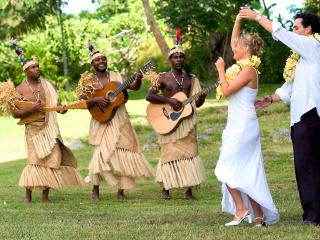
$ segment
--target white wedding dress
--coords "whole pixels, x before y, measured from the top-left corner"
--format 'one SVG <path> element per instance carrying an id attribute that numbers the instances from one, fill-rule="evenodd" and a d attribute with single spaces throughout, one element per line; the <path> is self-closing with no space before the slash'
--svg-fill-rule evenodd
<path id="1" fill-rule="evenodd" d="M 255 110 L 254 104 L 258 89 L 253 89 L 245 86 L 229 98 L 228 111 L 228 116 L 227 125 L 222 135 L 222 143 L 220 156 L 215 169 L 215 174 L 222 183 L 222 210 L 234 215 L 236 212 L 235 204 L 227 188 L 226 184 L 232 188 L 238 189 L 241 193 L 243 199 L 252 216 L 254 217 L 253 211 L 249 201 L 248 196 L 255 200 L 262 208 L 266 220 L 266 224 L 272 224 L 278 222 L 280 217 L 272 199 L 266 179 L 264 168 L 260 142 L 259 125 Z"/>

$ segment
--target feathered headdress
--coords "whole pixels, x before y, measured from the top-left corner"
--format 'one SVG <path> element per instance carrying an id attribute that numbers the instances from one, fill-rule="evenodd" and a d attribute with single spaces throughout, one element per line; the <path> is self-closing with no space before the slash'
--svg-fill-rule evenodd
<path id="1" fill-rule="evenodd" d="M 18 57 L 20 62 L 22 63 L 23 67 L 23 71 L 24 71 L 29 67 L 32 65 L 38 64 L 36 58 L 26 59 L 22 50 L 18 45 L 16 40 L 12 40 L 11 43 L 11 45 Z"/>
<path id="2" fill-rule="evenodd" d="M 168 54 L 168 58 L 170 58 L 171 55 L 175 53 L 180 53 L 185 54 L 182 48 L 181 43 L 181 31 L 178 27 L 176 30 L 176 31 L 175 47 L 174 47 L 170 50 Z"/>
<path id="3" fill-rule="evenodd" d="M 90 39 L 88 42 L 89 56 L 90 54 L 91 63 L 95 58 L 99 57 L 103 57 L 102 56 L 106 57 L 106 55 L 101 51 L 94 51 L 94 46 L 92 41 Z"/>

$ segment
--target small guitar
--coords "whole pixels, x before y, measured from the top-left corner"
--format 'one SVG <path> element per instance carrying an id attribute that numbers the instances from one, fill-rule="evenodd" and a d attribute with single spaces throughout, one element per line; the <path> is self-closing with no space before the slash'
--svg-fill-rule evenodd
<path id="1" fill-rule="evenodd" d="M 102 123 L 106 122 L 112 119 L 118 107 L 123 104 L 128 100 L 128 96 L 125 90 L 127 86 L 128 86 L 135 80 L 135 76 L 133 75 L 123 83 L 115 81 L 111 81 L 105 85 L 103 89 L 96 90 L 93 94 L 91 94 L 90 98 L 105 96 L 105 97 L 109 98 L 110 102 L 106 108 L 101 108 L 96 104 L 92 107 L 89 110 L 93 118 Z M 144 65 L 139 71 L 143 74 L 147 73 L 147 72 L 156 67 L 156 63 L 151 60 Z"/>
<path id="2" fill-rule="evenodd" d="M 87 109 L 87 106 L 86 101 L 82 100 L 65 105 L 56 106 L 48 107 L 43 107 L 43 111 L 43 112 L 39 112 L 37 112 L 33 113 L 22 119 L 16 124 L 21 125 L 23 125 L 40 119 L 43 118 L 43 113 L 44 112 L 55 111 L 63 110 L 64 108 L 71 109 Z M 33 102 L 27 101 L 17 101 L 16 103 L 15 101 L 15 106 L 19 109 L 27 109 L 32 107 L 33 106 Z"/>
<path id="3" fill-rule="evenodd" d="M 203 93 L 208 93 L 214 89 L 216 85 L 212 85 L 202 90 L 198 93 L 188 98 L 184 92 L 178 92 L 171 97 L 174 98 L 182 102 L 182 106 L 180 110 L 176 111 L 167 103 L 163 104 L 156 104 L 150 103 L 147 107 L 147 118 L 150 123 L 155 131 L 160 134 L 163 135 L 169 134 L 175 130 L 179 125 L 183 119 L 190 117 L 194 112 L 191 102 L 198 99 L 199 95 Z"/>

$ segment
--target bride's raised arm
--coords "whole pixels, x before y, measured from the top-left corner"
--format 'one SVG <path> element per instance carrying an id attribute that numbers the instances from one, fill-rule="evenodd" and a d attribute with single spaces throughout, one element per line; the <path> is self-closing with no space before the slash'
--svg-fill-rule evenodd
<path id="1" fill-rule="evenodd" d="M 241 30 L 241 19 L 242 19 L 239 14 L 236 17 L 236 19 L 233 27 L 231 39 L 231 48 L 234 48 L 235 44 L 235 41 L 239 38 Z"/>

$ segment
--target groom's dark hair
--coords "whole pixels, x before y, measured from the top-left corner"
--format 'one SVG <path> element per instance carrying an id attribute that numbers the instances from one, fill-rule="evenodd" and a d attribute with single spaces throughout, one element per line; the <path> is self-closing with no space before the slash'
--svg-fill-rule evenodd
<path id="1" fill-rule="evenodd" d="M 304 28 L 311 26 L 312 30 L 312 33 L 320 33 L 320 21 L 318 16 L 314 14 L 310 13 L 299 13 L 295 15 L 294 19 L 301 18 L 302 20 L 302 22 L 301 22 Z"/>

